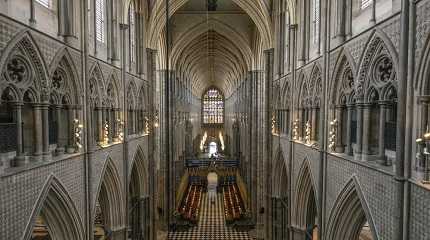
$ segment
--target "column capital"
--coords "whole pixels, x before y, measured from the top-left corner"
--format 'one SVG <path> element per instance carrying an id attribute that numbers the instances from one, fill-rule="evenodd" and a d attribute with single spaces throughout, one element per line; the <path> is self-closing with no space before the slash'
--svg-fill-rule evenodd
<path id="1" fill-rule="evenodd" d="M 41 108 L 40 109 L 44 108 L 48 108 L 49 106 L 49 104 L 45 103 L 33 103 L 31 104 L 33 108 L 39 108 L 37 109 Z"/>
<path id="2" fill-rule="evenodd" d="M 11 103 L 14 108 L 22 108 L 24 105 L 24 103 L 22 102 L 15 101 L 17 102 L 11 102 Z"/>
<path id="3" fill-rule="evenodd" d="M 418 96 L 417 99 L 419 103 L 428 104 L 430 104 L 430 95 L 424 95 L 422 96 Z"/>
<path id="4" fill-rule="evenodd" d="M 119 26 L 120 26 L 120 30 L 127 30 L 129 27 L 129 25 L 124 23 L 120 23 Z"/>
<path id="5" fill-rule="evenodd" d="M 338 104 L 336 105 L 334 105 L 334 109 L 339 110 L 340 109 L 344 109 L 348 107 L 348 105 L 344 105 Z"/>
<path id="6" fill-rule="evenodd" d="M 382 100 L 378 102 L 378 105 L 383 106 L 391 105 L 393 103 L 390 101 L 386 100 Z"/>

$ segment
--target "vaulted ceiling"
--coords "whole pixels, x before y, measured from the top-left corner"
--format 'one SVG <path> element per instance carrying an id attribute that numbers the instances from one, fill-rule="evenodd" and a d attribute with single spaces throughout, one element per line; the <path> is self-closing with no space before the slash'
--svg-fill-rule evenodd
<path id="1" fill-rule="evenodd" d="M 251 69 L 252 57 L 251 44 L 255 25 L 248 15 L 240 7 L 230 0 L 210 0 L 206 1 L 198 0 L 190 0 L 179 9 L 173 16 L 171 21 L 172 37 L 172 48 L 171 63 L 175 70 L 181 74 L 181 78 L 186 78 L 187 81 L 191 81 L 191 87 L 193 91 L 197 96 L 201 96 L 205 90 L 211 86 L 215 86 L 222 90 L 227 96 L 233 90 L 235 85 L 245 77 L 247 72 Z"/>
<path id="2" fill-rule="evenodd" d="M 169 24 L 170 36 L 170 52 L 169 56 L 171 68 L 176 71 L 176 75 L 179 79 L 190 83 L 191 89 L 196 96 L 200 97 L 207 88 L 214 86 L 222 90 L 227 97 L 232 94 L 240 82 L 246 78 L 248 72 L 252 70 L 262 70 L 263 50 L 272 47 L 271 20 L 268 4 L 266 0 L 171 0 L 169 11 L 171 16 Z M 162 19 L 165 12 L 165 5 L 160 4 L 154 8 L 160 10 L 152 15 L 150 34 L 156 34 L 158 38 L 150 37 L 148 45 L 155 45 L 159 48 L 161 58 L 164 57 L 165 41 L 164 27 L 166 21 Z"/>

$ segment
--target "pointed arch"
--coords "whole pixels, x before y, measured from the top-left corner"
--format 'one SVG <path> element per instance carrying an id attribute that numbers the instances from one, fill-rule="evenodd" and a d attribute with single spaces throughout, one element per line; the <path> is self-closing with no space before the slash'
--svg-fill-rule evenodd
<path id="1" fill-rule="evenodd" d="M 350 95 L 354 89 L 355 81 L 356 77 L 355 75 L 356 71 L 356 67 L 352 57 L 346 49 L 342 49 L 339 55 L 332 73 L 332 77 L 333 81 L 330 82 L 330 90 L 329 94 L 330 94 L 329 98 L 330 104 L 334 105 L 338 105 L 342 102 L 341 100 L 343 95 L 347 99 Z"/>
<path id="2" fill-rule="evenodd" d="M 93 206 L 93 222 L 95 218 L 95 212 L 96 202 L 99 201 L 101 210 L 105 218 L 105 223 L 108 228 L 113 229 L 119 229 L 124 227 L 125 221 L 124 219 L 125 215 L 125 209 L 123 196 L 123 189 L 121 183 L 120 176 L 116 168 L 114 163 L 110 157 L 106 157 L 105 164 L 101 176 L 97 190 L 97 194 L 94 199 Z"/>
<path id="3" fill-rule="evenodd" d="M 338 195 L 337 199 L 331 211 L 328 223 L 327 232 L 327 239 L 335 240 L 354 239 L 359 239 L 359 235 L 362 227 L 367 221 L 368 223 L 374 240 L 378 240 L 379 238 L 370 210 L 361 189 L 360 184 L 356 176 L 353 176 Z"/>
<path id="4" fill-rule="evenodd" d="M 49 74 L 51 83 L 51 93 L 55 87 L 52 84 L 53 79 L 57 74 L 62 75 L 66 75 L 62 77 L 64 77 L 66 81 L 65 86 L 66 84 L 66 89 L 62 89 L 66 92 L 68 92 L 68 95 L 72 101 L 69 103 L 78 105 L 81 104 L 82 98 L 82 86 L 80 80 L 79 82 L 79 77 L 77 69 L 68 49 L 64 47 L 57 52 L 52 61 L 49 67 Z M 60 74 L 56 71 L 63 72 L 65 74 Z"/>
<path id="5" fill-rule="evenodd" d="M 4 50 L 0 60 L 0 66 L 4 66 L 0 71 L 6 76 L 7 76 L 5 80 L 13 84 L 23 93 L 30 88 L 36 89 L 34 99 L 41 102 L 48 101 L 50 81 L 48 79 L 48 73 L 45 61 L 36 42 L 28 30 L 24 30 L 19 33 L 12 39 Z M 15 69 L 19 69 L 19 71 L 14 71 Z M 10 67 L 11 71 L 8 71 Z"/>
<path id="6" fill-rule="evenodd" d="M 272 181 L 273 190 L 272 194 L 275 196 L 283 196 L 284 189 L 289 189 L 287 188 L 288 178 L 288 172 L 284 157 L 282 150 L 278 149 L 280 150 L 275 151 L 277 152 L 275 156 L 276 156 L 274 160 L 275 162 L 273 170 Z"/>
<path id="7" fill-rule="evenodd" d="M 115 74 L 110 74 L 108 78 L 108 81 L 106 85 L 106 90 L 105 95 L 106 105 L 107 103 L 109 107 L 117 108 L 120 108 L 122 102 L 119 96 L 120 90 L 118 84 L 118 79 L 117 79 Z"/>
<path id="8" fill-rule="evenodd" d="M 98 63 L 96 61 L 91 68 L 90 67 L 89 74 L 90 78 L 89 79 L 90 85 L 89 83 L 90 91 L 90 98 L 94 98 L 94 100 L 97 100 L 97 105 L 101 106 L 102 102 L 104 85 L 104 78 L 100 67 Z"/>
<path id="9" fill-rule="evenodd" d="M 175 66 L 182 53 L 187 46 L 190 39 L 195 39 L 211 30 L 208 26 L 212 26 L 212 31 L 216 32 L 223 36 L 231 42 L 235 44 L 237 48 L 240 52 L 244 60 L 247 69 L 251 69 L 252 65 L 252 52 L 249 41 L 243 36 L 234 29 L 223 22 L 216 19 L 210 19 L 207 21 L 203 21 L 197 24 L 192 27 L 187 31 L 179 36 L 177 40 L 175 45 L 172 50 L 171 61 L 172 66 Z"/>
<path id="10" fill-rule="evenodd" d="M 74 204 L 67 191 L 60 181 L 53 175 L 50 175 L 47 179 L 40 193 L 37 201 L 33 209 L 32 214 L 27 224 L 26 229 L 22 238 L 24 240 L 30 240 L 32 235 L 33 230 L 35 223 L 36 217 L 41 216 L 43 217 L 49 230 L 50 236 L 52 240 L 70 239 L 83 240 L 84 229 L 82 223 L 81 218 Z"/>
<path id="11" fill-rule="evenodd" d="M 147 162 L 144 152 L 140 146 L 138 146 L 131 163 L 131 167 L 129 173 L 129 179 L 130 179 L 129 186 L 130 193 L 141 196 L 149 194 L 149 178 Z"/>
<path id="12" fill-rule="evenodd" d="M 288 109 L 292 106 L 290 106 L 291 99 L 290 99 L 292 95 L 291 94 L 291 88 L 290 79 L 287 79 L 285 82 L 285 83 L 282 88 L 280 99 L 280 107 L 284 109 Z"/>
<path id="13" fill-rule="evenodd" d="M 318 209 L 317 193 L 313 179 L 309 161 L 307 158 L 303 161 L 296 184 L 295 197 L 295 206 L 294 210 L 295 222 L 296 226 L 302 229 L 306 229 L 311 222 L 310 217 L 315 216 L 319 216 Z"/>
<path id="14" fill-rule="evenodd" d="M 416 54 L 416 64 L 417 74 L 415 74 L 414 86 L 418 92 L 419 95 L 430 95 L 430 82 L 429 78 L 430 74 L 430 34 L 428 34 L 425 40 L 422 44 L 423 44 L 423 46 L 420 50 L 421 54 L 420 55 Z"/>
<path id="15" fill-rule="evenodd" d="M 300 108 L 304 106 L 306 104 L 310 104 L 310 98 L 309 100 L 310 94 L 309 83 L 308 79 L 305 75 L 304 71 L 303 70 L 297 75 L 300 76 L 296 79 L 298 79 L 297 86 L 299 86 L 298 90 L 297 88 L 299 94 L 296 95 L 296 99 L 297 99 L 296 103 L 298 108 Z"/>
<path id="16" fill-rule="evenodd" d="M 311 72 L 309 84 L 311 85 L 311 94 L 314 99 L 312 101 L 312 105 L 314 106 L 318 106 L 321 104 L 322 92 L 322 75 L 321 66 L 317 63 L 315 63 L 312 69 L 312 72 Z"/>
<path id="17" fill-rule="evenodd" d="M 394 71 L 394 77 L 390 80 L 396 81 L 396 76 L 398 76 L 397 69 L 398 71 L 398 55 L 393 44 L 386 35 L 386 34 L 378 30 L 374 30 L 369 39 L 366 45 L 365 50 L 361 56 L 358 71 L 356 75 L 357 77 L 355 89 L 356 95 L 357 98 L 362 99 L 365 97 L 368 89 L 372 84 L 381 85 L 381 83 L 373 83 L 372 80 L 372 72 L 378 63 L 382 56 L 388 59 L 392 65 L 392 71 Z"/>
<path id="18" fill-rule="evenodd" d="M 136 102 L 137 104 L 136 98 L 137 100 L 136 95 L 137 97 L 136 90 L 137 88 L 135 83 L 133 79 L 130 79 L 126 89 L 127 102 L 127 106 L 130 108 L 135 109 L 136 107 Z"/>
<path id="19" fill-rule="evenodd" d="M 261 37 L 264 49 L 269 49 L 273 45 L 273 41 L 271 24 L 271 20 L 269 10 L 265 4 L 265 3 L 259 1 L 237 0 L 233 0 L 236 4 L 246 12 L 253 21 L 256 26 L 258 33 Z M 163 2 L 157 1 L 153 9 L 153 13 L 151 14 L 149 30 L 149 36 L 147 41 L 147 45 L 151 48 L 156 48 L 159 44 L 159 39 L 162 35 L 162 31 L 166 24 L 165 14 L 166 12 L 166 8 Z M 187 0 L 174 0 L 170 2 L 169 14 L 169 18 L 170 17 L 185 4 L 189 1 Z M 165 46 L 161 47 L 165 49 Z"/>

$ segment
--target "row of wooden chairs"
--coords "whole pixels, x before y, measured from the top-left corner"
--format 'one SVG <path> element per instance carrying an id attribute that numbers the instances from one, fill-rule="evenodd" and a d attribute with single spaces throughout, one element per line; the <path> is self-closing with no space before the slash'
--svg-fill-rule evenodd
<path id="1" fill-rule="evenodd" d="M 184 219 L 188 220 L 192 222 L 197 223 L 199 214 L 200 205 L 202 197 L 203 186 L 201 185 L 195 184 L 191 184 L 188 188 L 187 193 L 183 200 L 181 205 L 178 211 Z"/>
<path id="2" fill-rule="evenodd" d="M 245 210 L 244 205 L 237 186 L 236 183 L 231 183 L 223 187 L 224 212 L 225 214 L 226 221 L 229 222 L 235 221 L 241 219 L 245 213 Z"/>

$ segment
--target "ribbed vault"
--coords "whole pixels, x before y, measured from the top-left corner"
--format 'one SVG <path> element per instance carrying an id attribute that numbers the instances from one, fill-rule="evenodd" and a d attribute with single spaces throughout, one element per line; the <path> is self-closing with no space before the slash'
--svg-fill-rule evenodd
<path id="1" fill-rule="evenodd" d="M 198 36 L 185 45 L 174 64 L 176 71 L 183 73 L 184 77 L 191 81 L 191 86 L 194 93 L 198 96 L 202 95 L 204 90 L 213 85 L 218 86 L 227 96 L 231 92 L 236 83 L 244 78 L 248 68 L 245 57 L 239 48 L 231 40 L 215 31 L 211 30 Z"/>

